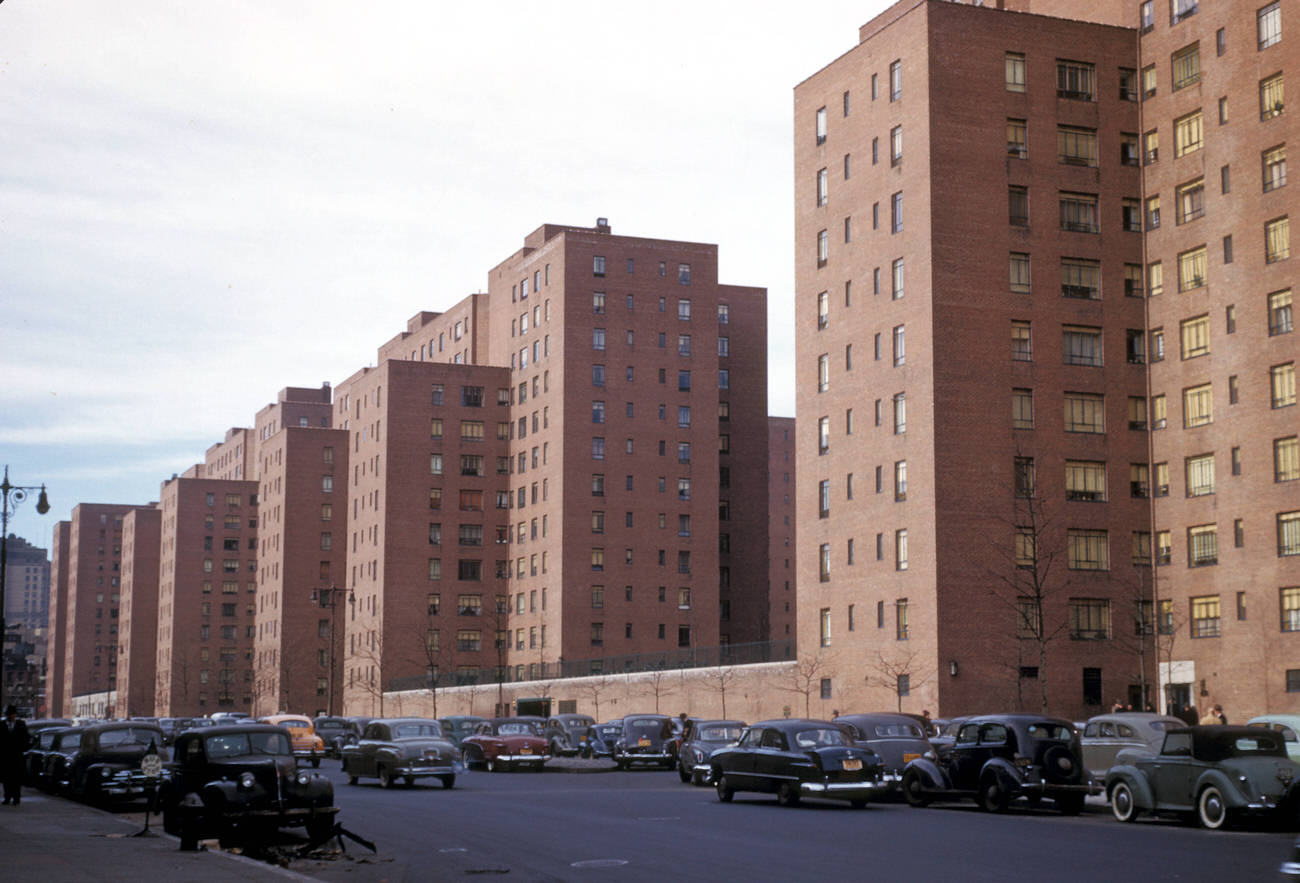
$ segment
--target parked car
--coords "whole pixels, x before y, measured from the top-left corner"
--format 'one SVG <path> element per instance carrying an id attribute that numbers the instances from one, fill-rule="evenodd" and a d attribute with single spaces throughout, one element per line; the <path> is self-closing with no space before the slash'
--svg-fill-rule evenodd
<path id="1" fill-rule="evenodd" d="M 118 800 L 129 800 L 152 795 L 159 781 L 146 775 L 140 769 L 145 754 L 155 753 L 163 760 L 167 760 L 167 749 L 163 747 L 162 730 L 155 724 L 130 721 L 115 721 L 91 725 L 82 732 L 75 752 L 68 759 L 62 776 L 66 789 L 71 795 L 91 803 L 104 804 Z"/>
<path id="2" fill-rule="evenodd" d="M 543 734 L 548 743 L 549 752 L 555 757 L 574 757 L 583 752 L 588 729 L 596 723 L 590 715 L 571 713 L 552 715 L 546 722 Z"/>
<path id="3" fill-rule="evenodd" d="M 1294 761 L 1300 762 L 1300 715 L 1284 714 L 1266 714 L 1249 719 L 1246 726 L 1257 726 L 1264 727 L 1280 734 L 1282 738 L 1289 757 Z"/>
<path id="4" fill-rule="evenodd" d="M 551 756 L 548 752 L 548 743 L 537 723 L 527 718 L 497 718 L 480 722 L 472 733 L 461 741 L 461 759 L 464 766 L 469 769 L 473 764 L 481 764 L 490 772 L 499 770 L 524 769 L 539 771 Z"/>
<path id="5" fill-rule="evenodd" d="M 846 800 L 855 808 L 864 807 L 869 799 L 883 792 L 882 763 L 872 750 L 853 746 L 839 727 L 828 721 L 801 719 L 782 719 L 755 723 L 745 731 L 736 745 L 715 751 L 710 758 L 711 775 L 720 801 L 730 802 L 738 791 L 775 793 L 781 806 L 794 806 L 804 797 Z"/>
<path id="6" fill-rule="evenodd" d="M 74 726 L 55 730 L 49 748 L 45 750 L 41 759 L 42 767 L 37 774 L 37 786 L 49 791 L 57 793 L 67 790 L 70 779 L 71 759 L 77 753 L 85 726 Z"/>
<path id="7" fill-rule="evenodd" d="M 1101 793 L 1101 788 L 1083 766 L 1078 735 L 1071 722 L 1032 713 L 974 716 L 960 725 L 953 744 L 936 747 L 937 759 L 924 757 L 911 760 L 904 768 L 900 787 L 910 806 L 923 807 L 935 800 L 972 798 L 987 812 L 1004 812 L 1015 798 L 1026 798 L 1032 806 L 1045 797 L 1052 800 L 1059 811 L 1072 816 L 1081 812 L 1086 796 Z"/>
<path id="8" fill-rule="evenodd" d="M 639 714 L 625 717 L 622 721 L 622 732 L 615 741 L 613 748 L 613 757 L 619 769 L 627 769 L 634 764 L 656 764 L 670 770 L 676 761 L 668 746 L 675 733 L 671 718 L 660 714 Z"/>
<path id="9" fill-rule="evenodd" d="M 361 728 L 347 718 L 341 717 L 319 716 L 313 719 L 313 726 L 317 736 L 322 740 L 326 757 L 340 758 L 342 746 L 353 744 L 360 738 Z"/>
<path id="10" fill-rule="evenodd" d="M 612 758 L 615 743 L 622 733 L 622 719 L 614 719 L 609 721 L 595 725 L 589 728 L 587 748 L 585 756 L 591 758 Z"/>
<path id="11" fill-rule="evenodd" d="M 215 727 L 190 729 L 179 736 L 175 744 L 174 761 L 168 765 L 167 776 L 160 793 L 164 830 L 181 838 L 181 849 L 194 849 L 198 840 L 211 837 L 254 836 L 287 827 L 304 827 L 310 841 L 324 839 L 334 827 L 336 813 L 332 782 L 318 773 L 298 770 L 290 739 L 280 726 L 249 723 L 238 723 Z"/>
<path id="12" fill-rule="evenodd" d="M 1090 718 L 1082 729 L 1081 745 L 1085 767 L 1097 777 L 1103 777 L 1121 750 L 1132 749 L 1151 754 L 1157 753 L 1168 730 L 1186 726 L 1180 719 L 1165 715 L 1141 712 L 1120 712 L 1098 715 Z"/>
<path id="13" fill-rule="evenodd" d="M 312 720 L 303 715 L 277 714 L 261 718 L 260 722 L 284 728 L 289 733 L 294 756 L 300 760 L 309 760 L 314 768 L 318 768 L 325 751 L 324 742 L 315 732 Z"/>
<path id="14" fill-rule="evenodd" d="M 944 745 L 952 745 L 956 740 L 956 736 L 961 726 L 966 721 L 972 716 L 965 716 L 959 716 L 944 720 L 934 720 L 933 725 L 937 735 L 929 736 L 928 740 L 936 752 Z"/>
<path id="15" fill-rule="evenodd" d="M 901 781 L 902 769 L 912 760 L 924 757 L 936 759 L 937 755 L 924 733 L 925 724 L 913 716 L 890 713 L 844 715 L 834 718 L 833 722 L 845 729 L 852 743 L 860 747 L 869 748 L 880 757 L 884 766 L 883 780 L 891 792 L 897 790 Z"/>
<path id="16" fill-rule="evenodd" d="M 37 736 L 44 730 L 71 726 L 73 722 L 69 719 L 57 718 L 55 719 L 39 719 L 26 722 L 26 728 L 33 745 L 35 745 Z"/>
<path id="17" fill-rule="evenodd" d="M 738 742 L 746 726 L 744 722 L 736 720 L 701 720 L 688 719 L 677 754 L 677 767 L 681 781 L 699 785 L 709 784 L 711 780 L 710 758 L 714 751 L 734 745 Z"/>
<path id="18" fill-rule="evenodd" d="M 424 718 L 371 719 L 358 743 L 342 748 L 342 772 L 348 776 L 349 784 L 355 785 L 360 777 L 377 777 L 384 788 L 392 788 L 400 778 L 409 788 L 419 777 L 433 777 L 439 779 L 445 789 L 453 788 L 457 774 L 463 770 L 455 748 L 444 736 L 438 720 Z"/>
<path id="19" fill-rule="evenodd" d="M 64 731 L 68 727 L 49 727 L 39 730 L 34 736 L 31 747 L 24 754 L 24 763 L 26 782 L 33 787 L 46 788 L 45 779 L 45 770 L 47 761 L 58 734 Z"/>
<path id="20" fill-rule="evenodd" d="M 209 719 L 216 723 L 230 723 L 252 718 L 250 714 L 243 712 L 215 712 L 209 715 Z"/>
<path id="21" fill-rule="evenodd" d="M 1104 779 L 1115 819 L 1131 823 L 1143 812 L 1193 816 L 1207 829 L 1220 829 L 1235 816 L 1253 815 L 1278 818 L 1294 823 L 1300 806 L 1300 767 L 1287 756 L 1282 734 L 1258 727 L 1242 726 L 1195 726 L 1169 730 L 1157 755 L 1122 752 Z"/>
<path id="22" fill-rule="evenodd" d="M 163 733 L 164 744 L 168 746 L 173 744 L 177 735 L 192 725 L 192 721 L 188 718 L 170 717 L 159 718 L 158 724 Z"/>
<path id="23" fill-rule="evenodd" d="M 479 724 L 483 722 L 486 718 L 470 715 L 446 716 L 438 719 L 444 735 L 455 747 L 460 748 L 462 740 L 473 733 Z"/>

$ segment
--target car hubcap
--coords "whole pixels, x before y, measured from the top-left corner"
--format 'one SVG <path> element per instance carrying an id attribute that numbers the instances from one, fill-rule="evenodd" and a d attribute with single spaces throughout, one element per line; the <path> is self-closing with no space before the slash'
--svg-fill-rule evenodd
<path id="1" fill-rule="evenodd" d="M 1121 787 L 1115 791 L 1113 799 L 1116 814 L 1123 818 L 1127 818 L 1131 811 L 1131 797 L 1127 789 Z"/>
<path id="2" fill-rule="evenodd" d="M 1217 792 L 1209 792 L 1203 799 L 1203 813 L 1206 823 L 1212 826 L 1218 826 L 1223 820 L 1224 809 L 1222 800 L 1220 796 Z"/>

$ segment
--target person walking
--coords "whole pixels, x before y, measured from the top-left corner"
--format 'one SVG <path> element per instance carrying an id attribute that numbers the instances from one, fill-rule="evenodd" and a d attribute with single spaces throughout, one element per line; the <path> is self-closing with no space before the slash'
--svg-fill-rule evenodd
<path id="1" fill-rule="evenodd" d="M 1213 713 L 1217 719 L 1217 723 L 1224 725 L 1228 724 L 1226 717 L 1220 704 L 1215 704 L 1213 707 Z"/>
<path id="2" fill-rule="evenodd" d="M 1215 707 L 1210 707 L 1199 719 L 1199 725 L 1216 725 L 1221 722 L 1218 715 L 1216 714 Z"/>
<path id="3" fill-rule="evenodd" d="M 29 737 L 25 723 L 17 717 L 17 708 L 11 704 L 6 708 L 3 726 L 0 730 L 0 779 L 3 783 L 3 805 L 19 805 L 21 800 L 21 786 L 24 776 L 24 755 L 29 746 Z"/>

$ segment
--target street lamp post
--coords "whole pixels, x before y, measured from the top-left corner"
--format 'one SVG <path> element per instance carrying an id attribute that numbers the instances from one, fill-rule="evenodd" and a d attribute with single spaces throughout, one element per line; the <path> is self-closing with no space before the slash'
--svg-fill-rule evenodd
<path id="1" fill-rule="evenodd" d="M 331 586 L 312 590 L 311 600 L 319 604 L 321 608 L 330 610 L 329 653 L 329 666 L 327 680 L 327 713 L 331 718 L 334 714 L 333 703 L 333 684 L 335 669 L 335 612 L 337 608 L 340 594 L 345 594 L 348 602 L 355 603 L 355 594 L 344 588 Z"/>
<path id="2" fill-rule="evenodd" d="M 40 514 L 46 514 L 50 508 L 44 485 L 38 486 L 18 486 L 10 484 L 7 465 L 5 465 L 3 481 L 0 485 L 4 504 L 0 508 L 0 709 L 4 708 L 4 686 L 5 638 L 7 634 L 7 626 L 5 620 L 5 593 L 7 574 L 7 553 L 8 521 L 10 516 L 32 491 L 39 491 L 35 510 Z"/>

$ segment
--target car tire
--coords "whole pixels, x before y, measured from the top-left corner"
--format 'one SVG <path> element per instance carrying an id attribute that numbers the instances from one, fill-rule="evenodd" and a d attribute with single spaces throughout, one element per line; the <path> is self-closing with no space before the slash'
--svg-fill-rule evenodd
<path id="1" fill-rule="evenodd" d="M 410 788 L 414 787 L 416 780 L 416 776 L 403 776 L 403 780 L 405 787 Z"/>
<path id="2" fill-rule="evenodd" d="M 1055 798 L 1055 804 L 1057 809 L 1062 815 L 1071 816 L 1077 816 L 1082 812 L 1085 801 L 1085 796 L 1080 793 L 1068 793 L 1060 795 Z"/>
<path id="3" fill-rule="evenodd" d="M 1118 781 L 1111 790 L 1110 799 L 1112 813 L 1116 820 L 1123 822 L 1132 822 L 1136 820 L 1139 813 L 1135 803 L 1134 796 L 1130 787 L 1125 781 Z"/>
<path id="4" fill-rule="evenodd" d="M 627 761 L 623 757 L 619 757 L 614 759 L 617 767 L 620 771 L 627 770 L 629 765 Z"/>
<path id="5" fill-rule="evenodd" d="M 698 770 L 696 770 L 691 773 L 691 784 L 698 787 L 706 785 L 707 781 L 705 773 Z"/>
<path id="6" fill-rule="evenodd" d="M 716 791 L 718 798 L 721 802 L 731 802 L 735 796 L 735 792 L 725 776 L 719 771 L 715 773 L 716 785 Z"/>
<path id="7" fill-rule="evenodd" d="M 444 790 L 449 790 L 454 788 L 456 779 L 456 775 L 448 775 L 439 777 Z"/>
<path id="8" fill-rule="evenodd" d="M 866 807 L 868 802 L 866 799 L 860 798 L 850 799 L 850 806 L 855 809 L 862 809 Z"/>
<path id="9" fill-rule="evenodd" d="M 358 776 L 349 773 L 347 780 L 349 785 L 358 785 Z"/>
<path id="10" fill-rule="evenodd" d="M 777 800 L 779 805 L 787 807 L 793 807 L 799 804 L 800 800 L 800 793 L 797 786 L 788 782 L 784 782 L 778 787 Z"/>
<path id="11" fill-rule="evenodd" d="M 321 760 L 319 756 L 313 756 L 311 761 L 313 769 L 318 769 L 320 766 Z"/>
<path id="12" fill-rule="evenodd" d="M 1223 828 L 1227 822 L 1228 814 L 1227 804 L 1220 789 L 1214 785 L 1208 785 L 1201 792 L 1197 801 L 1197 819 L 1201 827 L 1211 830 L 1217 830 Z"/>
<path id="13" fill-rule="evenodd" d="M 490 773 L 498 771 L 500 768 L 499 762 L 495 759 L 489 758 L 484 761 L 485 770 Z"/>
<path id="14" fill-rule="evenodd" d="M 377 774 L 380 784 L 383 788 L 390 789 L 395 787 L 396 783 L 396 777 L 384 766 L 378 766 Z"/>
<path id="15" fill-rule="evenodd" d="M 692 779 L 692 774 L 679 762 L 677 766 L 680 780 L 683 783 L 689 783 Z"/>
<path id="16" fill-rule="evenodd" d="M 1007 792 L 995 775 L 985 777 L 980 784 L 977 800 L 981 808 L 987 812 L 994 813 L 1005 813 L 1009 802 Z"/>
<path id="17" fill-rule="evenodd" d="M 907 770 L 902 774 L 901 787 L 904 797 L 909 806 L 920 808 L 930 805 L 931 799 L 926 792 L 925 784 L 916 770 Z"/>

